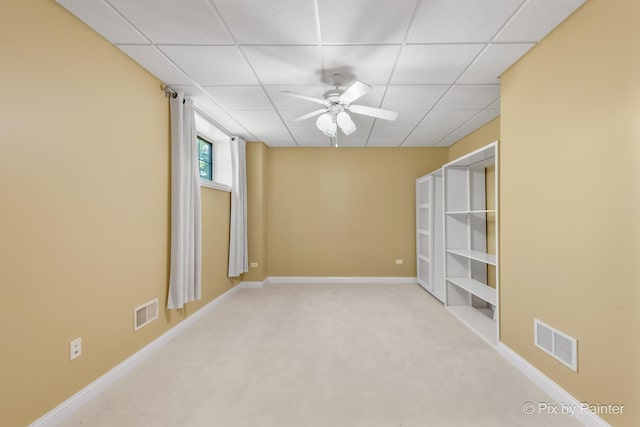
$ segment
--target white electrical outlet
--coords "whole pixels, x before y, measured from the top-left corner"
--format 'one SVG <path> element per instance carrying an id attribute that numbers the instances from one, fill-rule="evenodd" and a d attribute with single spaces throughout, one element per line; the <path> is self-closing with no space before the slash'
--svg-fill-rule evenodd
<path id="1" fill-rule="evenodd" d="M 71 343 L 70 344 L 70 360 L 72 360 L 82 355 L 82 346 L 81 337 L 79 337 L 69 342 Z"/>
<path id="2" fill-rule="evenodd" d="M 395 262 L 395 264 L 399 265 L 403 264 L 403 259 L 396 259 Z"/>
<path id="3" fill-rule="evenodd" d="M 258 263 L 256 262 L 251 262 L 250 264 L 250 268 L 256 268 L 258 267 Z"/>

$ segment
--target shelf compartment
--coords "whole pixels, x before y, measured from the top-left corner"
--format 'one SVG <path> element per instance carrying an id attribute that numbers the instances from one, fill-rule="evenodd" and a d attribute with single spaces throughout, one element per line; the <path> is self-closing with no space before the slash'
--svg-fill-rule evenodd
<path id="1" fill-rule="evenodd" d="M 452 284 L 461 288 L 489 303 L 495 306 L 497 303 L 497 296 L 496 289 L 489 286 L 477 280 L 466 277 L 448 277 L 446 280 Z"/>
<path id="2" fill-rule="evenodd" d="M 497 325 L 495 321 L 483 314 L 475 308 L 468 306 L 447 306 L 448 310 L 483 339 L 493 346 L 497 346 Z"/>
<path id="3" fill-rule="evenodd" d="M 471 259 L 492 265 L 497 265 L 497 259 L 496 255 L 486 253 L 481 251 L 464 249 L 447 249 L 446 252 L 452 254 L 461 256 L 466 258 Z"/>

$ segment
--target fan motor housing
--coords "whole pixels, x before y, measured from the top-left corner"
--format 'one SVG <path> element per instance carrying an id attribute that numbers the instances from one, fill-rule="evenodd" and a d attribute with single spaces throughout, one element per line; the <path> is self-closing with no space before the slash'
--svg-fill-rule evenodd
<path id="1" fill-rule="evenodd" d="M 323 98 L 332 104 L 340 104 L 341 102 L 339 98 L 340 96 L 344 91 L 344 90 L 335 89 L 331 89 L 331 90 L 326 91 L 323 96 Z"/>

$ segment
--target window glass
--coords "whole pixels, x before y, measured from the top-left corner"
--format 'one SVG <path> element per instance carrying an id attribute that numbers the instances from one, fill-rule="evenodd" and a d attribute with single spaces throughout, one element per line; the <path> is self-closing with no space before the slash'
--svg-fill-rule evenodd
<path id="1" fill-rule="evenodd" d="M 195 114 L 196 129 L 199 139 L 200 176 L 203 181 L 222 185 L 227 187 L 231 187 L 231 160 L 230 137 L 219 129 L 199 113 Z M 211 145 L 204 146 L 202 141 Z"/>
<path id="2" fill-rule="evenodd" d="M 199 148 L 199 162 L 200 178 L 209 180 L 213 182 L 213 144 L 198 136 Z"/>

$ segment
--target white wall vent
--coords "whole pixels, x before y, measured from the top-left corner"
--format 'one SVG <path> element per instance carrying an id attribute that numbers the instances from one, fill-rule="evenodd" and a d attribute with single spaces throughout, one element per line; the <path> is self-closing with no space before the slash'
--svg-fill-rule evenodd
<path id="1" fill-rule="evenodd" d="M 158 318 L 158 297 L 134 309 L 134 331 L 136 331 L 154 320 Z"/>
<path id="2" fill-rule="evenodd" d="M 534 337 L 535 345 L 577 373 L 577 340 L 569 335 L 565 334 L 537 319 L 534 319 Z"/>

